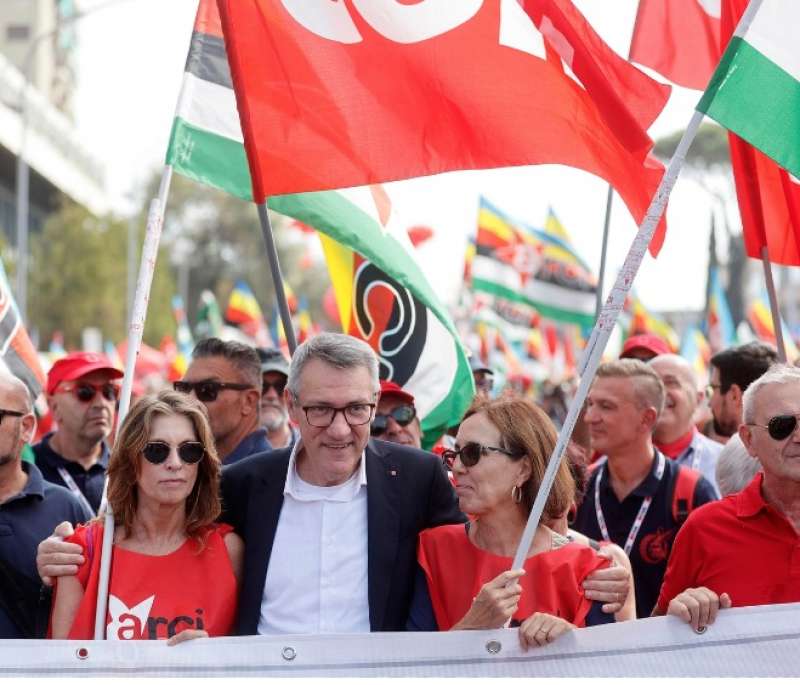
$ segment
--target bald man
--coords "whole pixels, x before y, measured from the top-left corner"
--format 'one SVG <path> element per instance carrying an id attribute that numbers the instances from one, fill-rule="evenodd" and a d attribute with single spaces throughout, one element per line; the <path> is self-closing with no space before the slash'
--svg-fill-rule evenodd
<path id="1" fill-rule="evenodd" d="M 37 545 L 51 533 L 55 525 L 62 521 L 70 521 L 73 525 L 88 520 L 92 514 L 68 489 L 45 481 L 39 469 L 33 464 L 20 460 L 23 447 L 31 440 L 36 426 L 30 395 L 26 386 L 5 368 L 0 368 L 0 639 L 43 637 L 49 608 L 40 604 L 40 583 L 35 563 Z"/>
<path id="2" fill-rule="evenodd" d="M 682 357 L 672 354 L 665 354 L 654 357 L 649 363 L 661 379 L 665 389 L 665 405 L 657 423 L 653 435 L 654 443 L 658 450 L 678 463 L 700 471 L 713 486 L 719 498 L 720 493 L 716 480 L 716 467 L 722 447 L 720 443 L 710 440 L 696 429 L 693 419 L 699 403 L 703 401 L 703 394 L 699 387 L 698 378 L 692 366 Z"/>

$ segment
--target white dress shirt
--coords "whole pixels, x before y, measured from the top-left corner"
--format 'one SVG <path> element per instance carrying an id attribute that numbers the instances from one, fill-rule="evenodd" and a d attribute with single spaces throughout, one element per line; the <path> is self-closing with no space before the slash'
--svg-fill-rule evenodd
<path id="1" fill-rule="evenodd" d="M 367 532 L 367 503 L 365 455 L 361 457 L 360 468 L 343 484 L 330 487 L 315 486 L 302 480 L 297 473 L 296 458 L 303 445 L 299 438 L 290 456 L 283 502 L 267 572 L 258 627 L 258 634 L 297 634 L 369 632 Z"/>

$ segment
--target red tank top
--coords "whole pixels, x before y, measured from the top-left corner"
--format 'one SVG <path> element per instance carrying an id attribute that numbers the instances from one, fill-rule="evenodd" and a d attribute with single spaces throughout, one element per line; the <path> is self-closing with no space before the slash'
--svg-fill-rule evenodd
<path id="1" fill-rule="evenodd" d="M 491 554 L 480 549 L 470 542 L 463 524 L 452 524 L 425 530 L 420 535 L 418 560 L 426 576 L 430 595 L 439 630 L 448 630 L 465 616 L 482 585 L 511 568 L 513 559 Z M 595 554 L 591 548 L 573 542 L 557 549 L 527 558 L 524 565 L 526 573 L 520 580 L 522 590 L 518 611 L 512 618 L 512 625 L 518 625 L 537 611 L 560 617 L 579 627 L 583 627 L 592 602 L 585 597 L 581 584 L 587 575 L 597 569 L 608 565 L 608 560 Z"/>
<path id="2" fill-rule="evenodd" d="M 205 547 L 199 553 L 197 543 L 190 539 L 172 553 L 162 556 L 146 555 L 114 546 L 107 618 L 107 640 L 166 639 L 186 629 L 203 629 L 213 636 L 230 635 L 235 616 L 237 593 L 236 581 L 223 537 L 233 529 L 229 526 L 220 524 L 212 526 L 208 534 Z M 87 562 L 81 566 L 77 577 L 86 590 L 69 633 L 69 639 L 89 639 L 93 637 L 103 529 L 102 524 L 94 523 L 87 527 L 81 526 L 68 541 L 82 545 Z"/>

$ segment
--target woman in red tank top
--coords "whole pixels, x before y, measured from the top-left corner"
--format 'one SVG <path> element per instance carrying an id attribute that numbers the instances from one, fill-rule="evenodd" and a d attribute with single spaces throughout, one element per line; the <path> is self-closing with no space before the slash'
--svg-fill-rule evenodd
<path id="1" fill-rule="evenodd" d="M 195 637 L 220 636 L 230 634 L 235 616 L 238 580 L 243 560 L 243 543 L 229 526 L 214 523 L 221 511 L 218 493 L 220 466 L 204 406 L 191 396 L 164 390 L 156 396 L 145 396 L 135 404 L 122 424 L 108 464 L 108 499 L 116 519 L 106 630 L 108 639 L 168 639 L 172 644 Z M 81 565 L 77 576 L 62 576 L 58 581 L 51 619 L 52 638 L 88 639 L 93 638 L 103 531 L 102 520 L 96 519 L 67 540 L 81 545 L 87 562 Z"/>

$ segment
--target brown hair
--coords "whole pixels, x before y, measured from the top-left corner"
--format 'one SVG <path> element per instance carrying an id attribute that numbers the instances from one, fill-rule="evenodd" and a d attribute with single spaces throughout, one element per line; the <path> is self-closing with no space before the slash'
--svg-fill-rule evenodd
<path id="1" fill-rule="evenodd" d="M 219 495 L 220 465 L 205 406 L 192 396 L 170 390 L 164 390 L 155 395 L 144 396 L 132 407 L 121 426 L 109 460 L 108 473 L 108 501 L 114 513 L 116 524 L 124 527 L 126 536 L 131 535 L 138 502 L 137 482 L 141 467 L 142 451 L 150 438 L 153 421 L 157 416 L 184 415 L 193 424 L 195 435 L 205 448 L 205 454 L 199 463 L 196 482 L 186 501 L 186 534 L 195 540 L 202 549 L 208 526 L 215 521 L 221 512 L 221 504 Z"/>
<path id="2" fill-rule="evenodd" d="M 484 414 L 501 433 L 500 447 L 516 455 L 518 459 L 528 458 L 531 469 L 531 476 L 522 487 L 522 504 L 529 514 L 557 441 L 557 433 L 551 421 L 544 411 L 528 399 L 510 396 L 491 400 L 478 399 L 467 412 L 464 419 L 479 413 Z M 566 461 L 562 459 L 542 515 L 548 518 L 557 518 L 570 507 L 574 497 L 575 484 Z"/>

